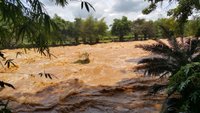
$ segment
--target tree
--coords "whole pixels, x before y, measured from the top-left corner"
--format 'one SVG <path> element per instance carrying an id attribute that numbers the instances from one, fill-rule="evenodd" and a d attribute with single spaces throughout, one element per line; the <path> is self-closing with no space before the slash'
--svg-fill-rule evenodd
<path id="1" fill-rule="evenodd" d="M 133 34 L 134 34 L 136 40 L 138 40 L 138 35 L 143 35 L 144 37 L 144 39 L 151 38 L 149 37 L 154 37 L 156 33 L 156 26 L 155 26 L 153 21 L 147 21 L 144 19 L 138 19 L 134 21 L 133 20 L 131 29 Z"/>
<path id="2" fill-rule="evenodd" d="M 82 31 L 83 35 L 82 33 L 83 37 L 83 42 L 86 43 L 87 41 L 88 38 L 90 44 L 93 44 L 94 43 L 95 35 L 96 35 L 95 32 L 95 26 L 96 20 L 92 17 L 94 16 L 90 16 L 84 21 Z"/>
<path id="3" fill-rule="evenodd" d="M 200 8 L 200 4 L 199 0 L 176 0 L 174 1 L 177 1 L 178 5 L 178 6 L 173 9 L 169 10 L 168 13 L 169 16 L 172 16 L 176 18 L 180 24 L 183 23 L 185 23 L 187 21 L 188 17 L 192 15 L 193 14 L 195 10 L 199 10 Z M 147 1 L 151 3 L 150 4 L 147 8 L 146 7 L 143 11 L 144 14 L 148 14 L 150 13 L 157 8 L 158 3 L 160 3 L 164 1 L 162 0 L 149 0 Z M 169 0 L 169 2 L 173 2 L 174 0 Z"/>
<path id="4" fill-rule="evenodd" d="M 74 26 L 75 28 L 74 39 L 75 37 L 76 44 L 79 44 L 79 37 L 81 37 L 81 28 L 83 25 L 82 19 L 80 18 L 75 18 Z"/>
<path id="5" fill-rule="evenodd" d="M 134 21 L 133 20 L 131 30 L 134 35 L 136 41 L 137 39 L 138 41 L 138 37 L 142 32 L 142 25 L 145 21 L 145 19 L 138 19 Z"/>
<path id="6" fill-rule="evenodd" d="M 51 20 L 50 16 L 47 14 L 43 5 L 39 0 L 27 0 L 23 1 L 19 0 L 4 0 L 0 1 L 0 23 L 4 25 L 5 26 L 0 26 L 0 30 L 1 32 L 0 36 L 2 43 L 6 38 L 7 40 L 7 36 L 12 37 L 12 40 L 16 40 L 16 43 L 17 41 L 26 39 L 28 42 L 32 44 L 32 46 L 38 48 L 38 53 L 39 51 L 42 55 L 43 54 L 45 50 L 48 54 L 49 51 L 48 46 L 48 40 L 51 35 L 48 34 L 54 29 L 56 29 L 55 27 L 55 23 Z M 70 0 L 52 0 L 58 5 L 63 6 L 63 7 L 67 5 Z M 91 4 L 87 2 L 83 1 L 81 1 L 81 8 L 85 7 L 88 11 L 92 8 L 93 8 Z"/>
<path id="7" fill-rule="evenodd" d="M 170 78 L 169 86 L 168 87 L 168 91 L 167 91 L 169 96 L 172 95 L 177 94 L 181 95 L 178 101 L 177 100 L 177 105 L 179 105 L 175 108 L 178 109 L 175 111 L 180 112 L 195 113 L 199 113 L 200 111 L 199 107 L 200 103 L 200 86 L 199 82 L 200 78 L 200 63 L 198 62 L 194 62 L 196 63 L 191 63 L 186 65 L 186 66 L 181 67 L 181 69 Z M 170 106 L 173 107 L 175 106 Z"/>
<path id="8" fill-rule="evenodd" d="M 120 36 L 119 37 L 119 41 L 124 41 L 124 36 L 128 34 L 131 30 L 131 22 L 126 18 L 128 17 L 123 16 L 122 19 L 114 19 L 114 22 L 112 26 L 111 31 L 112 35 Z"/>
<path id="9" fill-rule="evenodd" d="M 95 26 L 96 31 L 96 35 L 97 39 L 96 37 L 96 43 L 99 43 L 99 38 L 100 38 L 106 35 L 106 30 L 107 32 L 108 26 L 106 24 L 104 20 L 104 18 L 100 19 L 100 20 L 96 22 L 96 28 Z"/>
<path id="10" fill-rule="evenodd" d="M 184 31 L 185 29 L 185 35 L 188 36 L 197 36 L 198 38 L 198 30 L 200 27 L 200 17 L 192 17 L 194 18 L 190 20 L 186 23 L 185 27 Z"/>
<path id="11" fill-rule="evenodd" d="M 162 18 L 157 20 L 156 19 L 156 23 L 158 27 L 161 31 L 162 36 L 165 38 L 167 38 L 164 36 L 166 36 L 164 31 L 162 30 L 160 26 L 164 27 L 164 28 L 169 30 L 171 33 L 172 31 L 176 38 L 178 35 L 178 33 L 176 28 L 178 27 L 176 21 L 175 22 L 174 18 Z"/>
<path id="12" fill-rule="evenodd" d="M 52 36 L 51 41 L 52 44 L 55 45 L 58 43 L 60 44 L 64 44 L 68 35 L 69 35 L 67 32 L 70 22 L 66 21 L 57 15 L 55 14 L 53 18 L 52 17 L 52 21 L 56 24 L 57 28 L 58 29 L 53 30 L 51 33 Z"/>
<path id="13" fill-rule="evenodd" d="M 182 67 L 180 66 L 184 66 L 187 64 L 192 62 L 196 62 L 200 60 L 200 52 L 198 48 L 200 47 L 200 41 L 195 39 L 188 39 L 184 44 L 180 44 L 175 38 L 171 37 L 170 33 L 166 33 L 168 38 L 168 44 L 165 43 L 159 40 L 157 40 L 157 43 L 152 45 L 138 45 L 137 47 L 141 48 L 146 51 L 153 53 L 155 56 L 148 57 L 141 60 L 139 62 L 140 65 L 137 67 L 136 66 L 136 70 L 144 70 L 144 74 L 152 76 L 150 75 L 160 76 L 162 77 L 167 74 L 173 75 L 174 74 Z"/>
<path id="14" fill-rule="evenodd" d="M 3 46 L 2 46 L 9 36 L 10 40 L 14 40 L 17 42 L 16 43 L 21 40 L 22 42 L 25 38 L 28 42 L 30 42 L 33 47 L 36 47 L 38 52 L 46 56 L 45 52 L 47 52 L 49 56 L 50 54 L 48 46 L 48 38 L 50 37 L 50 33 L 54 28 L 55 30 L 55 25 L 48 14 L 46 12 L 44 8 L 42 3 L 38 0 L 1 0 L 0 3 L 0 40 L 0 44 L 2 47 L 0 49 L 4 49 Z M 0 112 L 5 112 L 10 113 L 11 111 L 7 109 L 7 104 L 0 102 L 1 103 L 0 107 Z M 69 0 L 52 0 L 55 1 L 57 5 L 63 6 L 63 7 L 67 5 L 68 1 Z M 85 4 L 85 8 L 89 11 L 91 7 L 92 8 L 94 9 L 90 3 L 83 1 L 81 1 L 81 7 L 82 9 Z M 2 81 L 0 81 L 0 87 L 4 88 L 4 86 L 8 86 L 13 88 L 15 87 L 10 84 Z M 51 78 L 49 74 L 45 74 L 45 77 L 49 77 Z M 13 62 L 9 61 L 10 62 L 9 64 Z"/>
<path id="15" fill-rule="evenodd" d="M 169 2 L 177 1 L 178 2 L 178 6 L 173 9 L 169 10 L 168 12 L 168 16 L 170 16 L 174 17 L 177 21 L 178 27 L 176 28 L 178 32 L 182 39 L 182 43 L 183 42 L 184 28 L 189 16 L 191 16 L 194 12 L 195 11 L 200 9 L 200 4 L 199 0 L 169 0 Z M 162 0 L 149 0 L 147 1 L 151 3 L 150 4 L 147 8 L 146 7 L 143 11 L 144 14 L 148 14 L 152 12 L 154 10 L 155 10 L 159 2 L 160 3 L 164 1 Z"/>
<path id="16" fill-rule="evenodd" d="M 153 21 L 147 21 L 143 23 L 141 27 L 141 31 L 144 36 L 145 41 L 147 38 L 154 37 L 156 33 L 156 31 Z"/>

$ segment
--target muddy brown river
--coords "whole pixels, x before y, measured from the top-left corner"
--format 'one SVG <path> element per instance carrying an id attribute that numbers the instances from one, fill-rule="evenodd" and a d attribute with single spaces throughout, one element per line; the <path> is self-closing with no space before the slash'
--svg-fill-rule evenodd
<path id="1" fill-rule="evenodd" d="M 1 90 L 0 95 L 1 100 L 5 100 L 9 99 L 9 106 L 14 113 L 158 113 L 161 108 L 161 105 L 165 97 L 164 93 L 160 93 L 156 95 L 149 95 L 148 92 L 149 87 L 153 84 L 162 82 L 154 78 L 147 78 L 133 71 L 135 65 L 139 58 L 144 57 L 150 54 L 135 47 L 135 45 L 142 44 L 150 44 L 155 42 L 151 40 L 147 41 L 141 41 L 117 43 L 118 42 L 92 45 L 85 45 L 58 47 L 54 47 L 50 48 L 52 54 L 56 56 L 50 59 L 37 53 L 30 49 L 26 54 L 23 49 L 7 50 L 2 50 L 4 53 L 7 59 L 13 59 L 17 67 L 8 68 L 1 66 L 0 69 L 0 80 L 13 84 L 17 89 L 6 88 Z M 86 52 L 89 54 L 90 62 L 89 64 L 78 64 L 74 62 L 80 59 L 80 55 Z M 47 79 L 38 75 L 38 73 L 42 73 L 44 72 L 53 74 L 52 79 Z M 16 54 L 18 51 L 23 53 L 16 58 Z"/>

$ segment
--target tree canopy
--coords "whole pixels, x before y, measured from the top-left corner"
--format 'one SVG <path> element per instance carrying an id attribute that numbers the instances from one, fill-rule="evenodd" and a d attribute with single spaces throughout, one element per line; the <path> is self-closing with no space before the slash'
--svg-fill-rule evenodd
<path id="1" fill-rule="evenodd" d="M 17 42 L 25 40 L 32 44 L 32 46 L 38 48 L 38 52 L 42 53 L 40 54 L 45 54 L 44 51 L 49 52 L 48 45 L 48 38 L 51 37 L 49 34 L 52 30 L 57 28 L 55 23 L 52 21 L 50 17 L 45 10 L 44 4 L 39 0 L 1 0 L 0 3 L 0 30 L 1 34 L 0 35 L 0 40 L 1 44 L 0 46 L 2 50 L 6 45 L 8 46 L 14 47 Z M 56 4 L 61 6 L 63 7 L 67 5 L 71 0 L 53 0 L 50 2 L 55 2 Z M 91 4 L 87 2 L 83 1 L 81 1 L 81 8 L 85 7 L 88 11 L 92 8 L 93 8 Z"/>
<path id="2" fill-rule="evenodd" d="M 198 0 L 169 0 L 170 3 L 175 2 L 179 3 L 178 4 L 176 8 L 175 6 L 175 8 L 168 11 L 168 15 L 171 16 L 175 17 L 180 23 L 185 23 L 187 21 L 188 17 L 192 15 L 193 14 L 195 10 L 199 10 L 200 8 L 200 1 Z M 146 7 L 143 11 L 144 14 L 148 14 L 150 13 L 157 8 L 158 3 L 160 3 L 164 1 L 162 0 L 146 0 L 151 3 L 150 4 L 147 8 Z"/>
<path id="3" fill-rule="evenodd" d="M 114 22 L 111 29 L 111 33 L 114 35 L 119 36 L 119 41 L 124 41 L 123 37 L 128 34 L 131 30 L 131 21 L 128 20 L 127 17 L 123 16 L 122 19 L 114 19 Z"/>

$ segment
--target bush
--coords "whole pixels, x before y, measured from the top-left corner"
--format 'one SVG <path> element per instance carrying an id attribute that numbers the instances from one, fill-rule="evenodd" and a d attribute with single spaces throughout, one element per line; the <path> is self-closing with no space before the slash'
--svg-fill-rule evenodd
<path id="1" fill-rule="evenodd" d="M 180 105 L 178 109 L 180 110 L 180 112 L 196 113 L 200 113 L 200 77 L 200 62 L 196 62 L 194 63 L 188 64 L 180 69 L 177 73 L 172 76 L 169 80 L 168 92 L 169 96 L 171 96 L 175 94 L 179 94 L 181 97 L 178 103 Z"/>

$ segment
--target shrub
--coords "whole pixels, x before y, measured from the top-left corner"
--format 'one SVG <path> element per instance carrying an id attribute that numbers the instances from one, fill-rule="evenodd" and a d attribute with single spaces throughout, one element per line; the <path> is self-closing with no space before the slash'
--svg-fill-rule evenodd
<path id="1" fill-rule="evenodd" d="M 200 113 L 200 77 L 200 62 L 196 62 L 194 63 L 188 64 L 180 69 L 180 70 L 169 79 L 170 81 L 169 80 L 168 92 L 169 96 L 174 95 L 172 94 L 178 93 L 181 97 L 181 98 L 178 102 L 179 106 L 179 110 L 183 112 L 194 113 Z"/>

